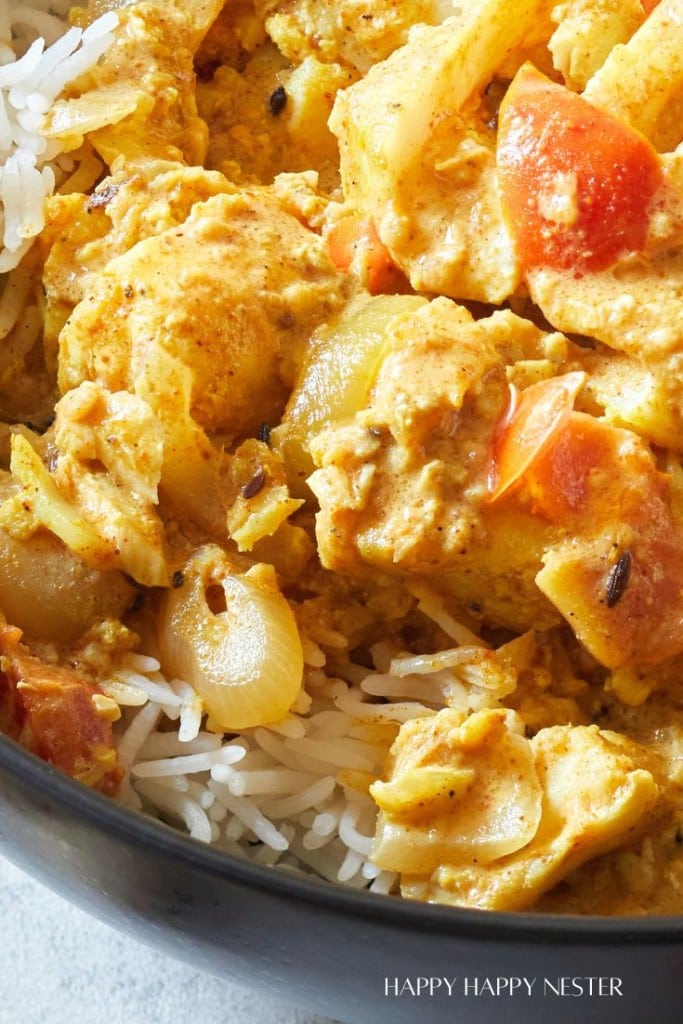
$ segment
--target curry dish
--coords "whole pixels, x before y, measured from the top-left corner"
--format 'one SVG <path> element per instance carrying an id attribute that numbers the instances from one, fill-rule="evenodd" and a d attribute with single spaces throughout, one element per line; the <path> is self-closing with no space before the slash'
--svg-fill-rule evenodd
<path id="1" fill-rule="evenodd" d="M 114 12 L 111 44 L 50 106 L 39 131 L 60 148 L 42 228 L 5 279 L 0 316 L 0 559 L 0 726 L 8 735 L 84 783 L 225 847 L 271 864 L 295 851 L 302 865 L 330 837 L 351 849 L 337 877 L 416 899 L 486 909 L 641 915 L 683 912 L 683 0 L 413 0 L 93 0 L 67 14 L 78 29 Z"/>

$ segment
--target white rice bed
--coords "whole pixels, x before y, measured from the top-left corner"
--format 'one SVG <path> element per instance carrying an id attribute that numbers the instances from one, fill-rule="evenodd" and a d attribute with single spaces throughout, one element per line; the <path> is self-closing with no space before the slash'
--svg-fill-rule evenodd
<path id="1" fill-rule="evenodd" d="M 477 687 L 470 682 L 483 648 L 463 645 L 438 656 L 396 657 L 384 644 L 372 649 L 377 672 L 349 663 L 335 666 L 336 676 L 325 674 L 318 659 L 306 669 L 305 686 L 289 715 L 281 722 L 225 737 L 205 729 L 200 701 L 188 683 L 163 678 L 157 660 L 137 654 L 127 656 L 121 669 L 103 687 L 120 704 L 124 713 L 116 729 L 119 758 L 125 773 L 121 802 L 154 815 L 199 840 L 256 863 L 311 873 L 333 882 L 386 894 L 395 887 L 396 875 L 379 869 L 371 860 L 372 838 L 375 830 L 376 806 L 361 786 L 355 789 L 353 779 L 381 776 L 388 747 L 367 741 L 375 723 L 396 723 L 432 715 L 445 704 L 469 709 L 495 703 L 498 695 L 485 682 Z"/>
<path id="2" fill-rule="evenodd" d="M 153 814 L 189 833 L 192 837 L 259 864 L 312 873 L 330 881 L 387 893 L 394 886 L 395 876 L 376 867 L 369 860 L 377 810 L 369 796 L 339 782 L 339 773 L 345 770 L 380 775 L 386 751 L 363 740 L 366 718 L 356 721 L 340 704 L 363 704 L 363 693 L 342 680 L 331 680 L 315 669 L 307 671 L 307 687 L 286 719 L 276 724 L 247 730 L 230 739 L 203 729 L 201 710 L 190 686 L 177 680 L 167 681 L 160 675 L 158 661 L 137 655 L 127 657 L 125 668 L 103 688 L 122 705 L 124 726 L 117 734 L 119 757 L 126 774 L 121 799 L 125 804 Z M 391 718 L 383 705 L 366 705 L 378 720 Z M 432 714 L 426 708 L 416 707 L 417 714 Z"/>

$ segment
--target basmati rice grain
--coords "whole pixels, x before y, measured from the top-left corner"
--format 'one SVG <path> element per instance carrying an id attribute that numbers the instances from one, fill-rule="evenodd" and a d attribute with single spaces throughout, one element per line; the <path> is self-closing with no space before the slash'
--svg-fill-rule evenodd
<path id="1" fill-rule="evenodd" d="M 227 808 L 215 800 L 215 793 L 214 795 L 214 801 L 207 810 L 208 816 L 211 821 L 218 823 L 224 821 L 228 813 Z"/>
<path id="2" fill-rule="evenodd" d="M 213 733 L 201 732 L 192 741 L 180 741 L 176 733 L 153 733 L 146 740 L 139 752 L 139 757 L 143 760 L 148 760 L 169 757 L 186 754 L 207 752 L 220 749 L 222 742 L 221 738 Z"/>
<path id="3" fill-rule="evenodd" d="M 148 739 L 160 720 L 162 710 L 153 705 L 147 705 L 137 713 L 118 743 L 118 751 L 119 763 L 127 776 L 130 769 L 143 745 Z"/>
<path id="4" fill-rule="evenodd" d="M 350 882 L 358 873 L 362 867 L 363 859 L 361 855 L 353 849 L 349 849 L 346 854 L 342 863 L 338 870 L 336 878 L 340 882 Z"/>
<path id="5" fill-rule="evenodd" d="M 180 792 L 189 793 L 190 786 L 189 781 L 185 775 L 171 775 L 167 776 L 161 776 L 155 777 L 155 783 L 166 788 Z"/>
<path id="6" fill-rule="evenodd" d="M 268 728 L 273 732 L 291 739 L 297 740 L 303 737 L 306 733 L 306 726 L 301 720 L 293 715 L 289 715 L 277 723 L 268 724 Z"/>
<path id="7" fill-rule="evenodd" d="M 158 808 L 178 817 L 185 823 L 191 837 L 207 843 L 211 841 L 212 830 L 210 821 L 206 813 L 196 801 L 156 783 L 146 780 L 139 783 L 139 788 L 142 794 L 150 799 Z"/>
<path id="8" fill-rule="evenodd" d="M 240 748 L 232 748 L 224 746 L 216 750 L 196 754 L 182 755 L 177 757 L 139 762 L 132 767 L 132 774 L 142 778 L 153 778 L 161 776 L 183 773 L 191 774 L 210 770 L 216 764 L 228 764 L 237 762 L 243 756 Z"/>
<path id="9" fill-rule="evenodd" d="M 236 796 L 243 796 L 246 786 L 242 773 L 236 771 L 228 765 L 218 764 L 212 767 L 211 772 L 212 780 L 220 784 L 227 786 L 231 793 Z"/>
<path id="10" fill-rule="evenodd" d="M 456 620 L 444 610 L 442 600 L 426 588 L 414 586 L 412 590 L 414 596 L 418 598 L 418 608 L 422 613 L 433 621 L 448 635 L 460 645 L 470 644 L 481 647 L 487 648 L 489 645 L 467 627 Z"/>
<path id="11" fill-rule="evenodd" d="M 224 835 L 227 840 L 237 843 L 242 839 L 246 832 L 246 825 L 237 817 L 233 815 L 227 823 L 224 829 Z M 223 807 L 227 816 L 228 810 L 226 806 L 219 801 L 213 807 Z"/>
<path id="12" fill-rule="evenodd" d="M 147 704 L 148 700 L 148 695 L 138 688 L 130 686 L 113 679 L 107 679 L 100 682 L 100 687 L 105 694 L 115 700 L 120 706 L 129 707 L 141 706 Z"/>
<path id="13" fill-rule="evenodd" d="M 311 827 L 312 832 L 322 837 L 329 836 L 333 834 L 338 827 L 339 817 L 330 811 L 326 811 L 318 814 L 314 820 Z"/>
<path id="14" fill-rule="evenodd" d="M 161 671 L 161 667 L 160 662 L 155 658 L 135 652 L 128 652 L 123 659 L 123 667 L 128 668 L 133 671 L 147 674 Z"/>
<path id="15" fill-rule="evenodd" d="M 397 880 L 396 874 L 386 871 L 381 871 L 380 873 L 369 886 L 369 891 L 375 893 L 383 895 L 387 895 L 391 892 L 395 885 Z"/>
<path id="16" fill-rule="evenodd" d="M 293 752 L 286 747 L 283 741 L 264 728 L 256 728 L 253 733 L 253 739 L 257 744 L 283 766 L 296 770 L 310 771 L 315 774 L 319 774 L 329 768 L 329 764 L 306 756 L 299 751 Z"/>
<path id="17" fill-rule="evenodd" d="M 375 753 L 369 746 L 358 741 L 344 738 L 333 743 L 323 740 L 310 739 L 306 737 L 296 741 L 296 748 L 290 747 L 290 741 L 286 740 L 285 745 L 290 749 L 315 758 L 327 764 L 342 768 L 350 768 L 365 771 L 372 771 L 375 764 Z"/>
<path id="18" fill-rule="evenodd" d="M 346 695 L 335 697 L 334 702 L 338 708 L 353 717 L 362 718 L 379 722 L 404 722 L 414 719 L 434 716 L 435 710 L 426 707 L 416 702 L 400 702 L 381 704 L 371 704 Z"/>
<path id="19" fill-rule="evenodd" d="M 351 800 L 340 819 L 339 826 L 339 836 L 348 848 L 355 851 L 363 857 L 369 856 L 372 848 L 372 838 L 365 836 L 358 832 L 355 826 L 360 816 L 362 808 L 356 800 Z"/>
<path id="20" fill-rule="evenodd" d="M 276 819 L 294 816 L 314 806 L 328 797 L 332 794 L 337 783 L 333 776 L 327 776 L 317 780 L 300 792 L 284 798 L 264 802 L 262 807 L 265 814 Z"/>
<path id="21" fill-rule="evenodd" d="M 278 767 L 270 770 L 252 771 L 241 770 L 240 774 L 244 784 L 243 795 L 272 795 L 282 793 L 291 793 L 292 791 L 310 784 L 316 780 L 308 774 Z"/>
<path id="22" fill-rule="evenodd" d="M 286 850 L 290 845 L 285 838 L 276 828 L 261 812 L 255 804 L 246 798 L 233 796 L 226 786 L 214 782 L 211 787 L 219 801 L 248 827 L 252 830 L 259 840 L 276 850 Z"/>
<path id="23" fill-rule="evenodd" d="M 372 880 L 378 877 L 382 869 L 381 869 L 376 865 L 369 861 L 366 861 L 361 868 L 361 875 L 368 880 Z"/>
<path id="24" fill-rule="evenodd" d="M 182 702 L 181 698 L 176 694 L 168 683 L 153 682 L 150 678 L 139 673 L 126 669 L 120 669 L 114 676 L 114 680 L 142 691 L 152 700 L 166 708 L 175 708 L 180 709 Z"/>
<path id="25" fill-rule="evenodd" d="M 306 715 L 310 711 L 312 704 L 312 698 L 306 690 L 302 688 L 299 693 L 291 709 L 293 713 Z"/>
<path id="26" fill-rule="evenodd" d="M 315 731 L 317 738 L 324 739 L 329 739 L 340 738 L 347 735 L 351 722 L 349 717 L 341 712 L 329 710 L 324 710 L 312 715 L 309 719 L 309 730 Z"/>

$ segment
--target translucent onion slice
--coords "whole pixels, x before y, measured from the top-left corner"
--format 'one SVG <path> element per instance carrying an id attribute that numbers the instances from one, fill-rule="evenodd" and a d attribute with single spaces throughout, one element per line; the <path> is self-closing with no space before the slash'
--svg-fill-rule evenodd
<path id="1" fill-rule="evenodd" d="M 540 822 L 543 794 L 529 740 L 508 728 L 508 714 L 498 709 L 476 712 L 460 725 L 459 714 L 447 708 L 432 718 L 403 725 L 390 755 L 390 775 L 387 783 L 376 783 L 369 789 L 381 811 L 371 860 L 381 868 L 415 874 L 428 874 L 443 864 L 490 863 L 524 848 L 535 836 Z"/>
<path id="2" fill-rule="evenodd" d="M 425 298 L 414 295 L 378 295 L 371 297 L 365 296 L 352 302 L 336 320 L 316 331 L 312 339 L 309 354 L 287 408 L 281 425 L 272 432 L 272 443 L 283 455 L 288 471 L 290 488 L 296 496 L 306 495 L 301 483 L 316 469 L 308 449 L 311 439 L 327 426 L 350 419 L 366 405 L 379 368 L 391 344 L 391 323 L 398 316 L 411 313 L 427 302 Z"/>
<path id="3" fill-rule="evenodd" d="M 292 610 L 278 588 L 272 566 L 260 564 L 241 574 L 233 572 L 225 553 L 215 545 L 207 545 L 194 554 L 183 569 L 183 586 L 169 590 L 162 607 L 160 622 L 160 647 L 162 666 L 165 671 L 190 683 L 202 698 L 204 707 L 215 724 L 227 732 L 277 722 L 288 712 L 300 692 L 303 669 L 302 647 Z"/>

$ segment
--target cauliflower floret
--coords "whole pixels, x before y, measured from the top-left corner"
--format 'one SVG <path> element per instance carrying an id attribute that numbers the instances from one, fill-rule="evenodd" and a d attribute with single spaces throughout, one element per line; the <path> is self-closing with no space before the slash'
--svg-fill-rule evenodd
<path id="1" fill-rule="evenodd" d="M 235 182 L 268 183 L 280 172 L 301 172 L 316 167 L 322 188 L 329 192 L 339 185 L 337 141 L 326 125 L 337 91 L 349 85 L 359 77 L 352 69 L 335 63 L 323 63 L 311 55 L 291 69 L 272 44 L 257 50 L 244 67 L 219 66 L 208 82 L 198 84 L 197 99 L 199 110 L 209 126 L 210 133 L 207 166 L 219 169 Z"/>
<path id="2" fill-rule="evenodd" d="M 340 61 L 365 71 L 374 63 L 387 57 L 397 48 L 406 42 L 410 28 L 417 24 L 438 24 L 453 13 L 453 0 L 375 0 L 294 0 L 256 0 L 256 8 L 263 18 L 269 34 L 284 55 L 296 63 L 312 55 L 326 62 Z"/>
<path id="3" fill-rule="evenodd" d="M 579 865 L 630 840 L 651 822 L 662 792 L 653 758 L 644 748 L 618 734 L 589 726 L 550 726 L 528 741 L 519 733 L 520 723 L 510 712 L 489 710 L 477 712 L 466 719 L 449 709 L 430 719 L 411 722 L 402 727 L 390 755 L 388 782 L 374 784 L 370 791 L 381 809 L 372 859 L 381 867 L 402 872 L 402 893 L 410 898 L 498 910 L 523 910 Z"/>
<path id="4" fill-rule="evenodd" d="M 54 195 L 47 200 L 47 229 L 41 241 L 44 247 L 49 247 L 43 273 L 46 308 L 45 342 L 49 352 L 56 359 L 59 332 L 76 305 L 90 292 L 97 275 L 111 259 L 126 252 L 141 240 L 178 226 L 185 221 L 194 205 L 218 193 L 235 191 L 223 174 L 170 161 L 142 159 L 136 162 L 128 162 L 113 174 L 103 179 L 90 195 L 75 192 Z"/>
<path id="5" fill-rule="evenodd" d="M 110 168 L 122 157 L 134 159 L 144 156 L 202 164 L 205 155 L 208 135 L 206 125 L 197 114 L 195 96 L 194 56 L 206 32 L 222 8 L 224 0 L 144 0 L 131 4 L 107 2 L 103 6 L 116 8 L 119 21 L 114 43 L 82 80 L 90 87 L 81 97 L 63 99 L 54 104 L 46 121 L 45 134 L 62 140 L 68 149 L 78 149 L 86 132 L 90 142 Z M 80 11 L 81 20 L 88 21 L 88 12 Z"/>
<path id="6" fill-rule="evenodd" d="M 172 357 L 191 375 L 190 413 L 202 429 L 236 435 L 254 432 L 261 422 L 277 419 L 287 394 L 283 379 L 293 374 L 298 354 L 315 324 L 326 317 L 343 297 L 344 278 L 334 270 L 320 237 L 300 223 L 271 189 L 263 188 L 218 195 L 195 205 L 185 223 L 139 242 L 129 251 L 111 260 L 92 282 L 88 293 L 75 309 L 60 335 L 59 384 L 63 392 L 85 380 L 98 380 L 113 391 L 127 389 L 137 394 L 140 373 L 154 375 L 157 358 Z"/>

